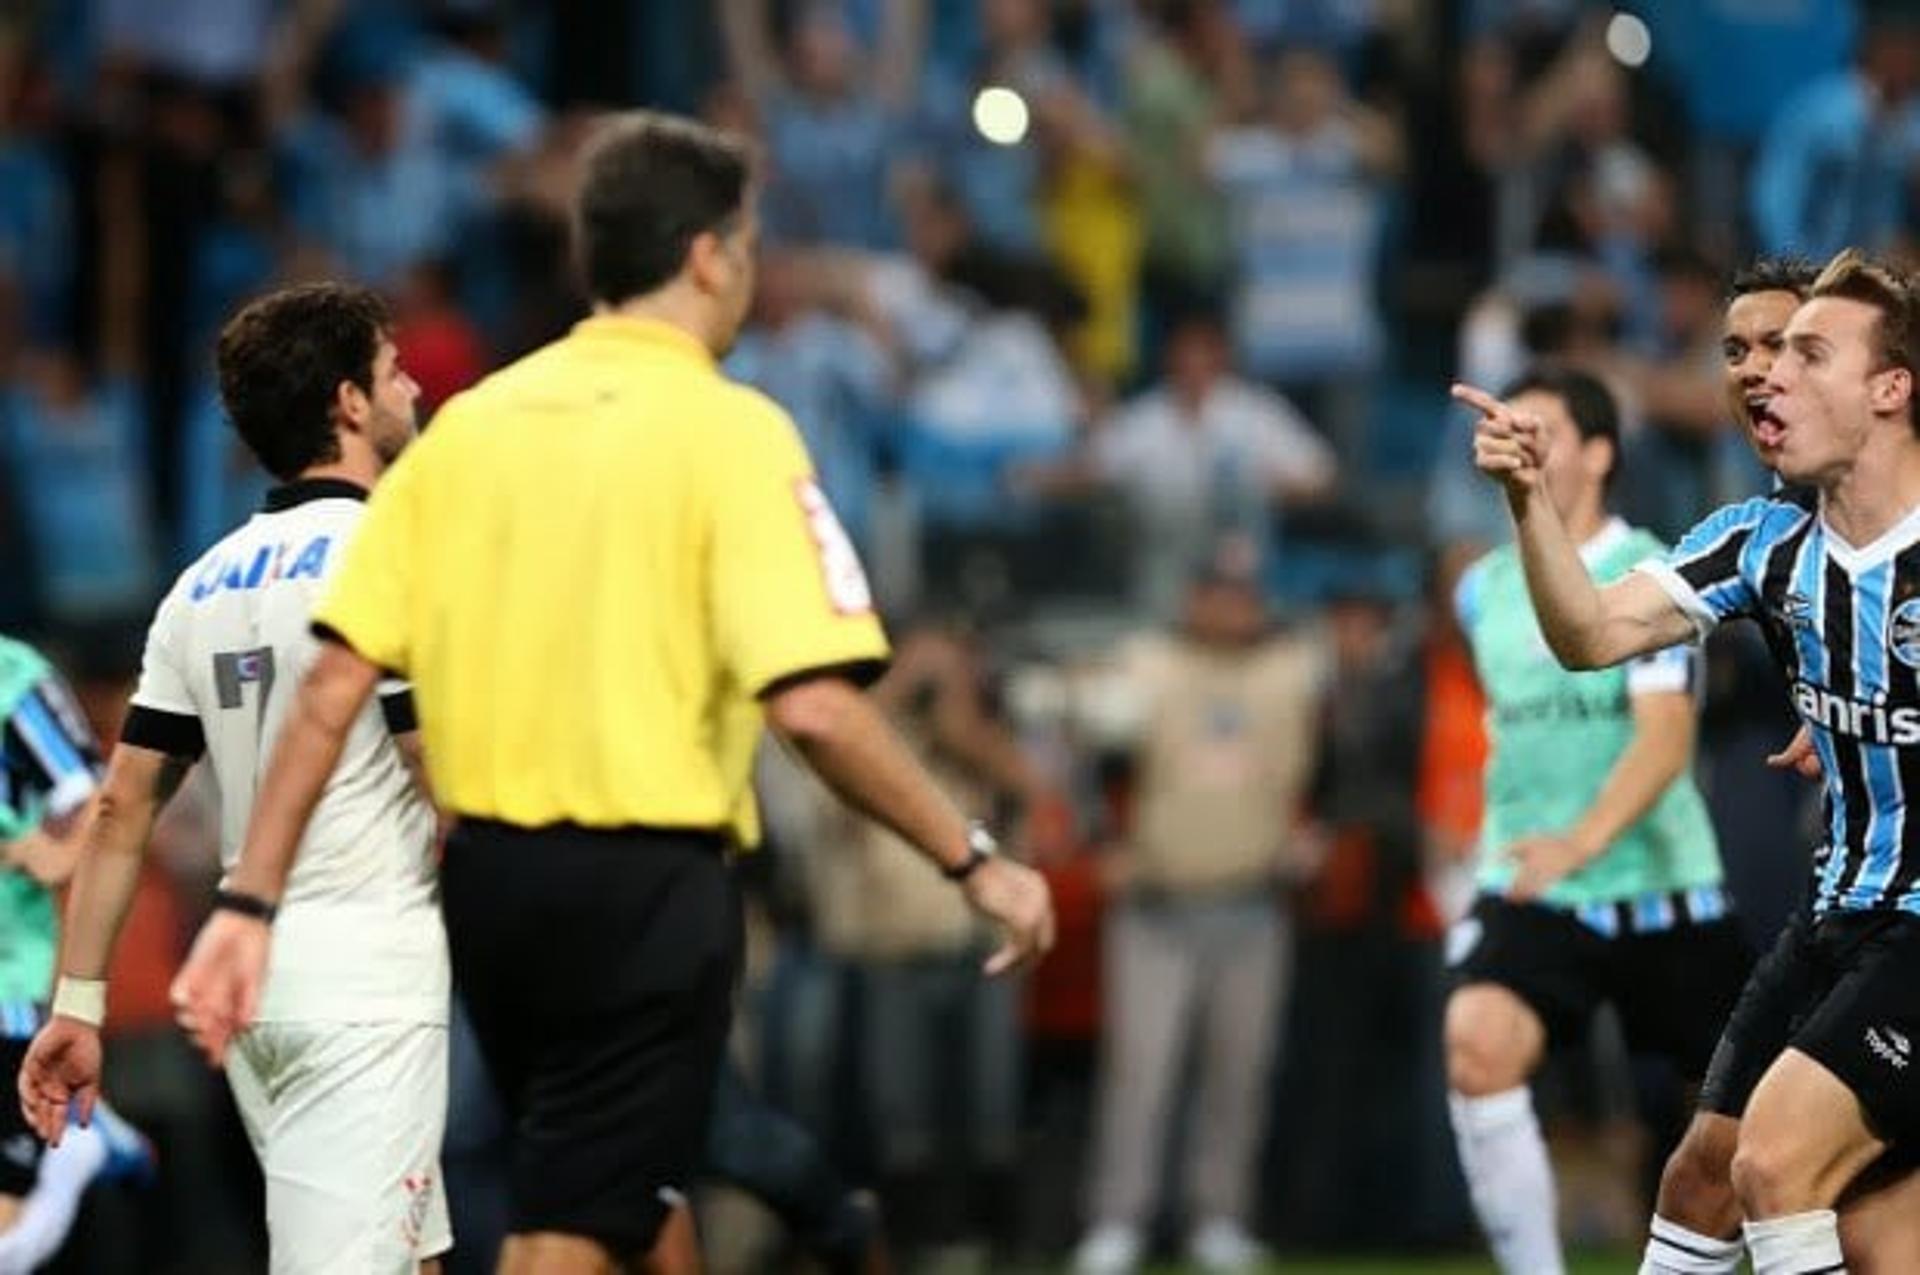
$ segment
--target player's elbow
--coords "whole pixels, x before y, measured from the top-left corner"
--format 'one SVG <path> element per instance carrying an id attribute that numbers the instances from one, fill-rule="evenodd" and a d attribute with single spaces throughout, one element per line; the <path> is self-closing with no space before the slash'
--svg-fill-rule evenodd
<path id="1" fill-rule="evenodd" d="M 1562 667 L 1570 671 L 1590 671 L 1608 667 L 1612 661 L 1606 660 L 1603 645 L 1584 631 L 1561 632 L 1545 634 L 1548 647 Z"/>
<path id="2" fill-rule="evenodd" d="M 1590 671 L 1611 668 L 1639 653 L 1638 635 L 1634 628 L 1617 617 L 1597 608 L 1594 614 L 1572 618 L 1565 622 L 1543 627 L 1543 635 L 1549 648 L 1562 667 L 1570 671 Z"/>

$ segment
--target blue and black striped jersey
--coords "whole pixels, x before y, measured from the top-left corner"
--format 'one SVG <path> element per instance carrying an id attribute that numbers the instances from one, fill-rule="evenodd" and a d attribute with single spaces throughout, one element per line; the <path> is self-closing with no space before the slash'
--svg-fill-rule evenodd
<path id="1" fill-rule="evenodd" d="M 95 789 L 100 763 L 98 748 L 67 691 L 56 677 L 49 675 L 21 695 L 11 706 L 0 708 L 0 836 L 23 835 L 44 817 L 63 818 L 82 805 Z"/>
<path id="2" fill-rule="evenodd" d="M 1756 619 L 1789 683 L 1796 712 L 1809 727 L 1824 770 L 1828 847 L 1815 866 L 1814 909 L 1920 911 L 1920 822 L 1908 819 L 1908 793 L 1920 795 L 1920 508 L 1870 545 L 1857 548 L 1836 537 L 1806 504 L 1787 499 L 1758 499 L 1720 509 L 1697 525 L 1665 560 L 1643 566 L 1705 634 L 1721 620 L 1742 616 Z"/>

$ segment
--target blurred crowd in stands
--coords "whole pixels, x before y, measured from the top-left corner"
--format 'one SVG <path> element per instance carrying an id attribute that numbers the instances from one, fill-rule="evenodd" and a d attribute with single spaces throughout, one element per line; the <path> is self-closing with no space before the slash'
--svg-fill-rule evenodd
<path id="1" fill-rule="evenodd" d="M 112 739 L 149 609 L 169 577 L 256 505 L 267 482 L 224 424 L 211 377 L 211 336 L 242 298 L 289 279 L 336 274 L 379 285 L 394 304 L 402 359 L 432 407 L 579 317 L 563 213 L 580 140 L 601 109 L 650 104 L 751 132 L 765 153 L 759 300 L 728 367 L 794 414 L 901 647 L 884 701 L 974 805 L 995 811 L 1052 876 L 1066 926 L 1057 955 L 1018 987 L 972 978 L 982 938 L 936 879 L 767 759 L 769 846 L 743 864 L 759 924 L 738 1049 L 756 1083 L 879 1190 L 908 1253 L 1059 1259 L 1090 1217 L 1126 1216 L 1171 1237 L 1217 1221 L 1206 1260 L 1227 1268 L 1252 1234 L 1292 1248 L 1448 1246 L 1473 1240 L 1446 1126 L 1438 1042 L 1444 936 L 1479 819 L 1480 699 L 1446 604 L 1459 569 L 1506 530 L 1444 391 L 1455 376 L 1495 389 L 1538 358 L 1599 369 L 1627 406 L 1620 512 L 1670 538 L 1713 504 L 1766 488 L 1725 406 L 1719 332 L 1725 276 L 1754 252 L 1905 251 L 1920 238 L 1920 15 L 1872 0 L 822 0 L 26 0 L 0 12 L 0 628 L 47 641 Z M 164 989 L 217 870 L 205 794 L 170 816 L 116 977 L 109 1093 L 160 1144 L 160 1184 L 96 1200 L 68 1263 L 86 1271 L 249 1269 L 259 1256 L 253 1173 L 223 1092 L 172 1031 Z M 1803 789 L 1759 762 L 1791 729 L 1765 661 L 1735 637 L 1712 648 L 1702 764 L 1736 892 L 1758 942 L 1792 903 L 1804 856 Z M 1648 1169 L 1679 1111 L 1671 1080 L 1608 1048 L 1559 1064 L 1550 1107 L 1574 1236 L 1638 1236 Z M 714 1259 L 747 1265 L 779 1246 L 745 1203 L 715 1198 Z"/>

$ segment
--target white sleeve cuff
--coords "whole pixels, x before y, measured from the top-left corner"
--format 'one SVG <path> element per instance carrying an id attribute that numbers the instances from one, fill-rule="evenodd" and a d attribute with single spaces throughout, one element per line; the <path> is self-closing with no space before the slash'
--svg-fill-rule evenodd
<path id="1" fill-rule="evenodd" d="M 1693 665 L 1699 653 L 1691 647 L 1672 648 L 1634 661 L 1629 665 L 1627 682 L 1629 695 L 1691 692 L 1694 688 Z"/>
<path id="2" fill-rule="evenodd" d="M 1647 575 L 1663 590 L 1695 627 L 1695 641 L 1703 641 L 1717 626 L 1719 618 L 1685 579 L 1667 563 L 1647 560 L 1632 569 Z"/>

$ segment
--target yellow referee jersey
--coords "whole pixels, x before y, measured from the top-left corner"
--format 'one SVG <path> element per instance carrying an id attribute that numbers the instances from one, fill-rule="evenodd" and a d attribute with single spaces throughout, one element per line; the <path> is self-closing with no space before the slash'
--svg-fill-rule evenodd
<path id="1" fill-rule="evenodd" d="M 888 651 L 858 558 L 821 492 L 793 423 L 769 398 L 726 380 L 696 339 L 665 323 L 601 315 L 452 400 L 379 484 L 314 623 L 412 682 L 436 797 L 454 812 L 528 826 L 558 822 L 730 829 L 743 844 L 759 838 L 748 778 L 762 720 L 756 696 L 774 682 L 812 670 L 847 665 L 860 677 L 878 673 Z"/>

